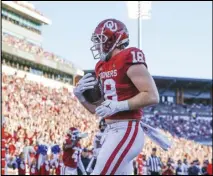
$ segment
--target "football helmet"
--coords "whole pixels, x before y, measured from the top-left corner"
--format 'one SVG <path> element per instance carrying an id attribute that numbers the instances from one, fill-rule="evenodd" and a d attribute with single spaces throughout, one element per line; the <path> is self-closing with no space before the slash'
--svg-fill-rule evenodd
<path id="1" fill-rule="evenodd" d="M 114 19 L 106 19 L 99 23 L 94 32 L 91 39 L 94 45 L 91 48 L 91 49 L 94 59 L 100 59 L 103 61 L 109 60 L 109 59 L 111 56 L 112 51 L 116 48 L 124 48 L 128 46 L 129 44 L 129 34 L 125 24 L 118 20 Z"/>
<path id="2" fill-rule="evenodd" d="M 71 127 L 70 129 L 69 127 L 69 131 L 68 129 L 67 135 L 69 135 L 72 141 L 73 139 L 73 141 L 77 140 L 78 136 L 79 136 L 80 132 L 77 128 L 73 127 Z"/>

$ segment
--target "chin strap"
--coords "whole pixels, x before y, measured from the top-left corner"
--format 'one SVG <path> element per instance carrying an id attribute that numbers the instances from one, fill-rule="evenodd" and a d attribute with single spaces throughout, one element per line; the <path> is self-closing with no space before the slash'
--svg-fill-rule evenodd
<path id="1" fill-rule="evenodd" d="M 111 58 L 112 51 L 117 47 L 117 43 L 118 44 L 120 39 L 122 35 L 120 34 L 118 38 L 112 47 L 107 54 L 100 54 L 102 55 L 100 56 L 105 58 L 100 60 L 107 61 Z M 105 56 L 104 57 L 104 55 L 105 55 Z"/>

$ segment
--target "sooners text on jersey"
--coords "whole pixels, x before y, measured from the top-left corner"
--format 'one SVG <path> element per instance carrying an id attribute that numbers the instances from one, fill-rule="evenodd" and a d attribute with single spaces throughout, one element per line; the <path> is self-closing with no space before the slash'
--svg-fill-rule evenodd
<path id="1" fill-rule="evenodd" d="M 130 66 L 132 65 L 139 64 L 143 64 L 147 67 L 146 63 L 145 62 L 145 57 L 142 51 L 134 47 L 132 47 L 121 51 L 121 52 L 114 56 L 108 61 L 107 62 L 103 61 L 100 60 L 96 65 L 95 72 L 96 72 L 96 76 L 99 77 L 102 83 L 104 92 L 104 96 L 105 100 L 109 99 L 110 100 L 121 101 L 126 100 L 133 97 L 139 93 L 138 89 L 136 88 L 130 79 L 127 75 L 127 71 Z M 134 110 L 130 111 L 120 112 L 111 116 L 105 119 L 141 119 L 142 115 L 142 109 L 138 109 L 140 110 Z"/>

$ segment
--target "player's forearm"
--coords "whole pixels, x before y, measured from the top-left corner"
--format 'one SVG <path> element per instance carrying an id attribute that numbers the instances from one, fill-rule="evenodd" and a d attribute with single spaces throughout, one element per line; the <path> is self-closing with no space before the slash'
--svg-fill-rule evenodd
<path id="1" fill-rule="evenodd" d="M 95 110 L 97 106 L 95 105 L 93 105 L 91 104 L 86 101 L 82 102 L 80 102 L 90 113 L 95 114 Z"/>
<path id="2" fill-rule="evenodd" d="M 96 102 L 96 105 L 91 104 L 85 100 L 80 102 L 90 113 L 95 114 L 95 110 L 104 100 L 105 99 L 101 99 L 97 104 Z"/>
<path id="3" fill-rule="evenodd" d="M 154 105 L 159 103 L 159 96 L 158 92 L 140 92 L 140 93 L 128 100 L 129 109 L 132 110 L 134 110 L 146 107 L 147 106 Z"/>

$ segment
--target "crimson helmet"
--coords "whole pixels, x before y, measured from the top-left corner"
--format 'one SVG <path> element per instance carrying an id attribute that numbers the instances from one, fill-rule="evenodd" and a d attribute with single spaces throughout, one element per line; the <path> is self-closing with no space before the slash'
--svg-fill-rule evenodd
<path id="1" fill-rule="evenodd" d="M 128 31 L 125 25 L 125 24 L 118 20 L 114 19 L 107 19 L 99 23 L 94 32 L 91 39 L 94 44 L 91 48 L 91 49 L 94 59 L 100 59 L 104 61 L 109 59 L 112 52 L 115 48 L 120 48 L 120 47 L 124 48 L 128 46 L 129 42 L 129 36 Z"/>
<path id="2" fill-rule="evenodd" d="M 72 140 L 76 140 L 77 139 L 79 134 L 80 134 L 80 132 L 77 128 L 73 127 L 69 128 L 69 129 L 67 133 L 67 135 L 69 135 L 70 136 Z"/>

